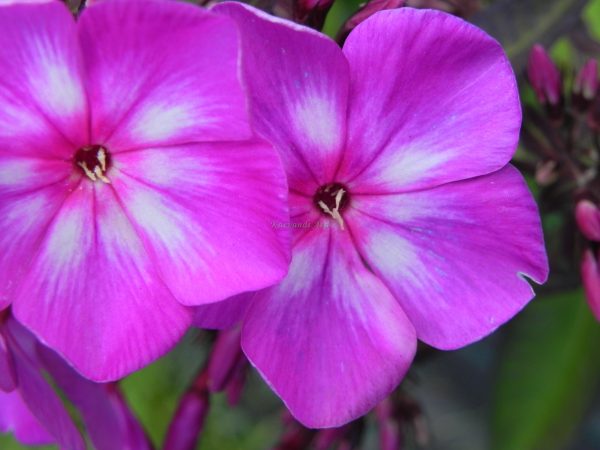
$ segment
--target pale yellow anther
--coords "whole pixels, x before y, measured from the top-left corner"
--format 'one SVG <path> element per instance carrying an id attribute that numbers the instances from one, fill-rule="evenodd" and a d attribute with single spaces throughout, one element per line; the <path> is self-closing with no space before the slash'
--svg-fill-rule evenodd
<path id="1" fill-rule="evenodd" d="M 111 182 L 104 174 L 100 166 L 96 166 L 94 169 L 94 173 L 97 177 L 99 179 L 105 183 L 110 184 Z"/>
<path id="2" fill-rule="evenodd" d="M 92 180 L 92 181 L 96 181 L 98 179 L 97 178 L 94 172 L 90 171 L 85 162 L 79 162 L 78 164 L 83 170 L 86 176 Z"/>

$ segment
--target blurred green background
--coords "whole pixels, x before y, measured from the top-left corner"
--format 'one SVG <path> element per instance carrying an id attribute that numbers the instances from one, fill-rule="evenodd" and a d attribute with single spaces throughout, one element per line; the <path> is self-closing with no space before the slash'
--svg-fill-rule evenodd
<path id="1" fill-rule="evenodd" d="M 423 448 L 437 450 L 600 450 L 600 325 L 594 321 L 586 305 L 577 277 L 553 273 L 547 286 L 538 290 L 538 296 L 516 319 L 479 343 L 455 352 L 430 352 L 418 358 L 401 388 L 422 406 L 430 442 Z M 600 58 L 600 0 L 497 0 L 484 2 L 484 8 L 470 19 L 488 31 L 503 44 L 521 81 L 523 102 L 528 102 L 533 96 L 522 80 L 527 55 L 533 43 L 540 42 L 549 48 L 565 74 L 571 74 L 590 54 Z M 159 447 L 179 398 L 204 360 L 207 346 L 206 336 L 198 331 L 191 331 L 180 345 L 168 355 L 122 382 L 124 393 L 155 443 Z M 256 374 L 251 373 L 241 404 L 230 409 L 222 395 L 215 396 L 199 450 L 263 450 L 275 444 L 281 431 L 282 405 Z M 325 32 L 334 37 L 341 24 L 359 7 L 357 0 L 336 0 L 325 25 Z M 373 424 L 368 422 L 366 438 L 362 448 L 369 450 L 378 448 Z M 24 449 L 9 436 L 1 435 L 0 450 Z M 548 246 L 556 245 L 551 240 L 556 219 L 548 216 L 545 220 Z"/>

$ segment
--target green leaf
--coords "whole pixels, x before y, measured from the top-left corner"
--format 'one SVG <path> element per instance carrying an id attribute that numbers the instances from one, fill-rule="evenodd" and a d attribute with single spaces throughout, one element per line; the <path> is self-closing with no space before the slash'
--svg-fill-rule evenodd
<path id="1" fill-rule="evenodd" d="M 584 11 L 584 20 L 591 36 L 595 37 L 598 40 L 600 40 L 600 0 L 591 0 L 588 4 Z"/>
<path id="2" fill-rule="evenodd" d="M 502 351 L 494 402 L 492 427 L 494 450 L 550 450 L 562 448 L 576 430 L 597 386 L 597 380 L 600 373 L 600 325 L 593 319 L 581 291 L 537 298 L 527 308 L 509 327 L 508 338 Z"/>

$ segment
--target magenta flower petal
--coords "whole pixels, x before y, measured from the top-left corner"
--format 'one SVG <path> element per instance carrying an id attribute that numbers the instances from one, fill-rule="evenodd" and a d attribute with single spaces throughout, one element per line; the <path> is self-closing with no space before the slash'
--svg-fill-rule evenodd
<path id="1" fill-rule="evenodd" d="M 454 349 L 470 343 L 490 333 L 517 313 L 535 295 L 525 276 L 539 283 L 546 282 L 548 266 L 537 207 L 520 174 L 510 165 L 494 174 L 441 186 L 434 189 L 388 196 L 355 196 L 353 206 L 360 216 L 349 225 L 362 254 L 372 269 L 388 286 L 416 328 L 419 339 L 440 349 Z"/>
<path id="2" fill-rule="evenodd" d="M 15 367 L 19 386 L 19 392 L 24 402 L 29 410 L 43 426 L 46 431 L 50 434 L 61 448 L 72 450 L 85 450 L 85 446 L 81 436 L 59 398 L 50 385 L 44 378 L 34 357 L 36 342 L 30 333 L 14 320 L 10 319 L 7 323 L 10 339 L 10 347 L 14 354 Z"/>
<path id="3" fill-rule="evenodd" d="M 154 263 L 160 270 L 162 278 L 179 301 L 190 306 L 217 301 L 243 291 L 259 289 L 277 282 L 286 274 L 289 263 L 289 230 L 274 227 L 272 223 L 289 220 L 286 209 L 281 207 L 287 198 L 287 187 L 278 156 L 271 146 L 261 142 L 229 143 L 212 143 L 153 149 L 120 154 L 116 169 L 124 176 L 115 177 L 113 184 L 145 244 L 151 251 Z"/>
<path id="4" fill-rule="evenodd" d="M 42 445 L 51 444 L 55 442 L 54 438 L 50 435 L 35 416 L 31 412 L 21 397 L 19 391 L 14 391 L 7 393 L 0 390 L 0 433 L 12 433 L 18 441 L 24 445 Z"/>
<path id="5" fill-rule="evenodd" d="M 0 16 L 0 65 L 2 69 L 0 76 L 0 102 L 2 106 L 0 113 L 0 154 L 34 155 L 46 159 L 50 157 L 70 158 L 69 144 L 80 147 L 88 138 L 86 93 L 81 79 L 82 61 L 73 17 L 65 6 L 59 2 L 40 3 L 14 4 L 2 8 Z"/>
<path id="6" fill-rule="evenodd" d="M 520 104 L 513 71 L 500 45 L 477 27 L 445 13 L 407 8 L 378 12 L 362 23 L 350 34 L 343 49 L 350 65 L 351 79 L 347 148 L 338 177 L 345 179 L 350 188 L 356 185 L 356 192 L 398 192 L 436 186 L 448 182 L 485 174 L 502 168 L 511 158 L 516 148 L 521 120 Z"/>
<path id="7" fill-rule="evenodd" d="M 78 24 L 84 54 L 92 116 L 92 135 L 97 142 L 119 151 L 141 148 L 156 144 L 180 144 L 190 142 L 246 139 L 250 136 L 244 95 L 237 77 L 238 53 L 238 34 L 230 19 L 210 13 L 201 8 L 181 2 L 116 0 L 96 3 L 83 12 Z"/>
<path id="8" fill-rule="evenodd" d="M 348 65 L 336 43 L 325 36 L 305 27 L 297 26 L 240 4 L 226 3 L 216 6 L 213 10 L 233 17 L 241 30 L 244 71 L 253 75 L 246 78 L 251 98 L 251 111 L 255 119 L 255 127 L 259 134 L 268 139 L 278 148 L 288 175 L 289 182 L 295 189 L 310 193 L 327 179 L 333 176 L 344 144 L 346 124 L 346 110 L 348 90 Z"/>
<path id="9" fill-rule="evenodd" d="M 298 238 L 290 271 L 285 280 L 277 286 L 258 292 L 245 318 L 242 335 L 242 345 L 246 354 L 268 383 L 284 401 L 294 416 L 308 427 L 329 427 L 338 426 L 367 412 L 396 387 L 410 365 L 416 349 L 416 339 L 414 329 L 397 302 L 383 284 L 365 268 L 347 233 L 332 228 L 328 231 L 309 232 Z"/>
<path id="10" fill-rule="evenodd" d="M 16 388 L 16 375 L 12 355 L 9 349 L 9 344 L 7 338 L 2 330 L 0 329 L 0 391 L 10 392 Z M 5 313 L 0 311 L 0 321 L 2 314 Z"/>
<path id="11" fill-rule="evenodd" d="M 34 254 L 47 224 L 66 196 L 71 165 L 64 161 L 71 156 L 71 146 L 80 144 L 86 138 L 87 104 L 80 79 L 81 65 L 74 20 L 63 4 L 54 2 L 46 4 L 21 4 L 2 7 L 0 17 L 0 65 L 3 69 L 0 73 L 0 161 L 0 226 L 3 232 L 0 236 L 0 309 L 8 306 L 20 278 L 27 268 L 29 260 Z"/>
<path id="12" fill-rule="evenodd" d="M 20 286 L 12 311 L 18 319 L 37 333 L 45 343 L 63 355 L 88 377 L 100 381 L 117 378 L 140 367 L 162 354 L 179 339 L 191 322 L 191 312 L 179 304 L 160 280 L 151 260 L 109 185 L 82 180 L 80 187 L 70 195 L 51 224 L 37 256 Z"/>
<path id="13" fill-rule="evenodd" d="M 3 231 L 0 235 L 0 308 L 8 306 L 12 300 L 16 289 L 29 268 L 32 258 L 37 252 L 40 243 L 53 217 L 57 213 L 68 194 L 68 190 L 76 186 L 76 181 L 70 179 L 71 165 L 63 161 L 7 155 L 0 150 L 0 227 Z"/>
<path id="14" fill-rule="evenodd" d="M 244 293 L 227 299 L 223 301 L 205 305 L 194 308 L 194 315 L 193 324 L 199 328 L 210 329 L 226 329 L 232 327 L 242 320 L 255 294 L 256 293 Z"/>
<path id="15" fill-rule="evenodd" d="M 134 418 L 127 417 L 130 414 L 112 385 L 95 383 L 88 381 L 79 375 L 51 350 L 39 344 L 37 350 L 44 365 L 59 387 L 80 412 L 91 440 L 96 450 L 149 450 L 149 446 L 145 439 L 141 439 L 137 436 L 144 437 L 144 433 L 139 424 Z"/>

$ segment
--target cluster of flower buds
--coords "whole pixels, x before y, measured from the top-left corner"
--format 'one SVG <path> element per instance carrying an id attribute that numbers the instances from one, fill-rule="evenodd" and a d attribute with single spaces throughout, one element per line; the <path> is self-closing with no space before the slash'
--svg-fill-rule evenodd
<path id="1" fill-rule="evenodd" d="M 188 390 L 182 397 L 167 434 L 164 446 L 164 450 L 192 450 L 196 448 L 204 423 L 210 408 L 210 395 L 217 392 L 225 392 L 230 406 L 237 404 L 240 398 L 244 386 L 248 364 L 240 345 L 240 337 L 241 331 L 239 327 L 219 332 L 213 345 L 209 358 Z"/>
<path id="2" fill-rule="evenodd" d="M 571 217 L 567 222 L 576 225 L 577 233 L 576 242 L 584 242 L 577 249 L 577 254 L 583 253 L 581 272 L 589 303 L 596 316 L 600 321 L 600 273 L 598 269 L 598 244 L 600 240 L 600 213 L 598 209 L 600 202 L 600 98 L 598 71 L 598 62 L 591 58 L 575 73 L 568 77 L 560 71 L 542 46 L 536 44 L 531 51 L 527 67 L 527 76 L 542 108 L 525 107 L 522 134 L 522 143 L 529 152 L 527 156 L 534 165 L 533 170 L 537 183 L 542 187 L 540 206 L 548 212 L 559 211 Z M 573 244 L 573 240 L 568 234 L 573 234 L 574 227 L 566 226 L 563 235 L 556 239 Z M 572 79 L 572 83 L 565 83 L 564 79 Z M 572 218 L 575 209 L 575 222 Z"/>

